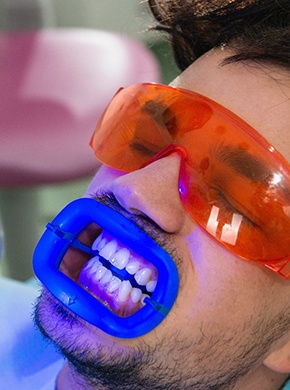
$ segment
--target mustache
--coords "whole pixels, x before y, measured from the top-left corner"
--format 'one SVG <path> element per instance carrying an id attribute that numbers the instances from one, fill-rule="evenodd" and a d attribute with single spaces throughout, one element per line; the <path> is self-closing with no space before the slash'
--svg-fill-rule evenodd
<path id="1" fill-rule="evenodd" d="M 174 260 L 177 265 L 177 267 L 180 262 L 179 256 L 177 255 L 175 245 L 174 247 L 173 241 L 172 234 L 166 232 L 161 229 L 155 222 L 142 212 L 134 211 L 136 212 L 130 212 L 123 207 L 112 192 L 106 192 L 104 193 L 99 193 L 94 195 L 93 199 L 107 206 L 116 211 L 132 222 L 149 236 L 171 256 Z"/>

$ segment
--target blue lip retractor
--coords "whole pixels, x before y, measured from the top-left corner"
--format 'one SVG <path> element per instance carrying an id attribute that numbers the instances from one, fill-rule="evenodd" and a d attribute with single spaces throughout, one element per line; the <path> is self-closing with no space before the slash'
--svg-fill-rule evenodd
<path id="1" fill-rule="evenodd" d="M 179 283 L 179 279 L 176 266 L 169 254 L 144 232 L 131 221 L 111 208 L 92 199 L 82 198 L 74 201 L 67 205 L 47 226 L 46 230 L 36 246 L 33 258 L 33 265 L 36 276 L 51 293 L 70 310 L 85 320 L 111 335 L 121 338 L 132 338 L 141 336 L 151 331 L 166 317 L 176 299 Z M 78 236 L 90 223 L 94 223 L 155 266 L 158 271 L 158 279 L 156 288 L 150 297 L 146 297 L 144 301 L 145 305 L 140 310 L 128 317 L 120 317 L 99 301 L 83 288 L 59 270 L 60 264 L 65 254 L 70 247 L 81 249 L 93 257 L 97 253 L 78 240 Z"/>

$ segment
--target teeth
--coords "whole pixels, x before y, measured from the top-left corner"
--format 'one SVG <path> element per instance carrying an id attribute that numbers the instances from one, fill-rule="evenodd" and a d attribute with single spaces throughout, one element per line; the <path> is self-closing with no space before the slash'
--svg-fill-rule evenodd
<path id="1" fill-rule="evenodd" d="M 102 289 L 108 293 L 116 297 L 120 302 L 124 303 L 130 298 L 132 303 L 136 304 L 140 302 L 144 305 L 144 299 L 156 290 L 157 281 L 153 280 L 152 269 L 148 267 L 144 267 L 144 263 L 138 259 L 134 259 L 134 255 L 129 249 L 125 248 L 118 241 L 107 234 L 102 232 L 95 240 L 91 246 L 92 250 L 99 252 L 98 255 L 90 259 L 83 269 L 80 275 L 81 283 L 88 281 L 88 287 L 93 282 L 98 282 L 99 285 L 103 286 Z M 116 276 L 112 276 L 114 271 L 107 268 L 103 265 L 104 261 L 100 257 L 109 261 L 112 265 L 120 270 L 126 269 L 129 275 L 133 275 L 137 283 L 141 286 L 146 286 L 147 293 L 145 295 L 140 288 L 133 288 L 129 280 L 122 281 Z"/>
<path id="2" fill-rule="evenodd" d="M 131 298 L 134 303 L 136 303 L 141 299 L 142 295 L 142 291 L 138 288 L 133 288 L 131 294 Z"/>
<path id="3" fill-rule="evenodd" d="M 111 263 L 117 268 L 121 270 L 125 268 L 127 266 L 130 256 L 130 251 L 124 247 L 117 252 L 115 254 L 110 260 Z"/>
<path id="4" fill-rule="evenodd" d="M 103 232 L 101 232 L 101 234 L 96 238 L 91 247 L 92 250 L 97 250 L 98 248 L 99 243 L 102 241 L 103 237 Z"/>
<path id="5" fill-rule="evenodd" d="M 139 269 L 139 264 L 136 260 L 135 262 L 131 262 L 126 266 L 126 270 L 129 274 L 134 275 Z"/>
<path id="6" fill-rule="evenodd" d="M 106 238 L 103 238 L 99 243 L 97 249 L 99 251 L 105 246 L 107 242 Z"/>
<path id="7" fill-rule="evenodd" d="M 100 250 L 99 255 L 108 260 L 110 260 L 115 253 L 117 248 L 117 241 L 115 240 L 113 240 L 108 243 Z"/>
<path id="8" fill-rule="evenodd" d="M 83 268 L 82 271 L 84 271 L 88 272 L 91 268 L 93 264 L 93 263 L 92 259 L 95 259 L 93 258 L 91 259 L 89 260 Z"/>
<path id="9" fill-rule="evenodd" d="M 129 281 L 123 281 L 120 286 L 118 295 L 118 299 L 122 302 L 125 302 L 128 298 L 132 290 L 132 287 Z"/>
<path id="10" fill-rule="evenodd" d="M 148 285 L 146 284 L 150 281 L 152 274 L 152 272 L 150 268 L 143 268 L 142 270 L 138 271 L 134 277 L 137 283 L 142 286 L 143 285 Z"/>
<path id="11" fill-rule="evenodd" d="M 101 266 L 98 267 L 96 272 L 94 276 L 94 278 L 97 282 L 98 281 L 103 278 L 103 277 L 105 274 L 107 270 L 107 268 L 105 268 L 105 267 L 101 265 Z"/>
<path id="12" fill-rule="evenodd" d="M 146 285 L 146 290 L 149 292 L 154 292 L 157 284 L 157 281 L 154 281 L 153 280 L 149 281 Z"/>
<path id="13" fill-rule="evenodd" d="M 110 282 L 112 278 L 112 276 L 113 276 L 111 271 L 107 269 L 100 281 L 100 284 L 103 285 L 104 285 Z"/>
<path id="14" fill-rule="evenodd" d="M 112 293 L 118 289 L 121 283 L 121 280 L 114 276 L 113 276 L 107 287 L 107 291 L 110 293 Z"/>
<path id="15" fill-rule="evenodd" d="M 94 274 L 97 271 L 98 267 L 102 265 L 100 261 L 98 256 L 94 256 L 96 257 L 91 258 L 87 264 L 86 265 L 84 269 L 84 270 L 90 274 Z"/>
<path id="16" fill-rule="evenodd" d="M 145 294 L 142 294 L 141 302 L 144 307 L 146 304 L 147 303 L 143 301 L 148 297 L 149 298 L 150 298 L 149 295 Z"/>

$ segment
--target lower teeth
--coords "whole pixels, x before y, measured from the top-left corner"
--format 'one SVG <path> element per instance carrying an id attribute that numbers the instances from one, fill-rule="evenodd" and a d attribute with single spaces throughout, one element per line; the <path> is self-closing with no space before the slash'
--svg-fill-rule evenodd
<path id="1" fill-rule="evenodd" d="M 136 282 L 135 282 L 137 286 L 132 285 L 129 280 L 120 280 L 117 276 L 113 275 L 112 271 L 103 266 L 101 262 L 97 258 L 93 258 L 83 269 L 79 275 L 78 282 L 97 296 L 101 293 L 99 289 L 105 294 L 112 297 L 115 296 L 121 303 L 125 303 L 130 297 L 134 305 L 141 301 L 146 291 L 150 294 L 153 292 L 156 286 L 156 281 L 152 280 L 147 283 L 146 289 L 142 286 L 138 286 Z M 95 288 L 99 290 L 94 293 Z M 99 288 L 95 287 L 99 286 Z"/>
<path id="2" fill-rule="evenodd" d="M 112 293 L 117 290 L 120 286 L 121 282 L 121 280 L 114 276 L 113 276 L 107 287 L 107 291 L 110 293 Z"/>
<path id="3" fill-rule="evenodd" d="M 132 290 L 132 287 L 129 281 L 123 281 L 120 286 L 118 295 L 118 299 L 122 302 L 126 302 L 129 297 L 130 294 Z"/>
<path id="4" fill-rule="evenodd" d="M 137 303 L 142 297 L 142 292 L 141 290 L 137 288 L 133 288 L 131 294 L 131 298 L 134 303 Z"/>

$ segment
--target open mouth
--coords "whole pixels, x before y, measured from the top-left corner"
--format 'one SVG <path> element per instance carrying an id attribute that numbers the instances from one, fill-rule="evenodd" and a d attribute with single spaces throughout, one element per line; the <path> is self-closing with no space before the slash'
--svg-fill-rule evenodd
<path id="1" fill-rule="evenodd" d="M 35 249 L 33 257 L 33 266 L 36 276 L 42 283 L 63 305 L 86 321 L 113 336 L 121 338 L 131 338 L 141 336 L 151 331 L 163 321 L 170 311 L 177 297 L 179 285 L 179 277 L 177 267 L 169 253 L 132 221 L 108 206 L 89 198 L 82 198 L 69 203 L 47 226 Z"/>
<path id="2" fill-rule="evenodd" d="M 155 290 L 158 278 L 158 273 L 156 267 L 129 248 L 105 231 L 97 228 L 95 224 L 92 224 L 78 236 L 78 240 L 90 249 L 90 254 L 74 248 L 70 248 L 67 252 L 59 266 L 60 271 L 77 283 L 94 297 L 120 317 L 127 317 L 135 313 L 143 307 L 145 298 L 150 297 Z"/>

